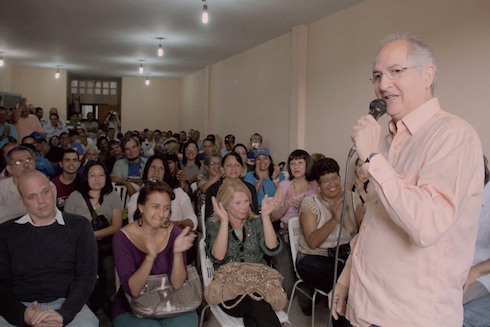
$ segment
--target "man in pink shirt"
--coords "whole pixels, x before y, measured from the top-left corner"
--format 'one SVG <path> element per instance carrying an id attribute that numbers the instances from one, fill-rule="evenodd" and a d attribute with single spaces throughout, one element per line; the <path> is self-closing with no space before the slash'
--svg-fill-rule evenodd
<path id="1" fill-rule="evenodd" d="M 387 112 L 391 117 L 388 136 L 381 138 L 381 127 L 370 114 L 360 118 L 352 132 L 359 158 L 364 162 L 363 168 L 370 176 L 366 202 L 366 211 L 360 232 L 352 242 L 352 252 L 337 283 L 332 311 L 334 318 L 344 313 L 354 326 L 435 326 L 462 326 L 463 316 L 462 298 L 464 285 L 472 261 L 482 200 L 484 167 L 481 143 L 474 129 L 462 119 L 442 110 L 433 94 L 437 70 L 431 50 L 416 37 L 408 35 L 395 35 L 384 42 L 375 59 L 372 79 L 377 97 L 386 100 Z"/>
<path id="2" fill-rule="evenodd" d="M 44 131 L 39 120 L 37 116 L 33 114 L 30 114 L 29 109 L 26 104 L 26 98 L 22 98 L 20 101 L 17 109 L 15 109 L 12 119 L 13 123 L 18 135 L 17 142 L 19 145 L 21 142 L 23 137 L 30 135 L 34 132 L 40 133 L 44 136 Z"/>

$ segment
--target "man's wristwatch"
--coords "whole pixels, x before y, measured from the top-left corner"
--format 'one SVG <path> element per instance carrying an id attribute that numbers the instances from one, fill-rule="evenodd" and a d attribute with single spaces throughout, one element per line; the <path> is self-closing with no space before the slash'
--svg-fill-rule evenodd
<path id="1" fill-rule="evenodd" d="M 377 155 L 379 153 L 371 153 L 367 159 L 366 158 L 365 163 L 369 163 L 373 157 Z"/>

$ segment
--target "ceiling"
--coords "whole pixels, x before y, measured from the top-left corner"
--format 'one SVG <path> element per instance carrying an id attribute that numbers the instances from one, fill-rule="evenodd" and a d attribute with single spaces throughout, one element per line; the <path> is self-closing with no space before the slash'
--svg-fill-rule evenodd
<path id="1" fill-rule="evenodd" d="M 181 77 L 270 40 L 290 32 L 295 26 L 311 23 L 361 2 L 364 0 L 209 0 L 205 2 L 198 0 L 14 0 L 2 2 L 0 6 L 0 50 L 5 61 L 13 65 L 32 67 L 60 69 L 66 70 L 74 76 L 85 78 L 118 78 L 124 76 L 139 76 L 138 69 L 141 59 L 145 69 L 144 75 L 163 77 Z M 208 5 L 209 23 L 205 25 L 201 21 L 201 14 L 204 2 Z M 158 37 L 163 37 L 164 57 L 158 57 L 156 53 L 159 43 Z"/>

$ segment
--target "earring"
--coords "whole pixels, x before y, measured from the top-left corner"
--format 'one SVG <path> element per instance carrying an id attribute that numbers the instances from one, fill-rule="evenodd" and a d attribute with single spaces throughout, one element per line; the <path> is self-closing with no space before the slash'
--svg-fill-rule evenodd
<path id="1" fill-rule="evenodd" d="M 142 227 L 143 223 L 143 220 L 144 219 L 140 218 L 136 221 L 138 221 L 138 226 L 141 227 Z"/>
<path id="2" fill-rule="evenodd" d="M 170 225 L 170 220 L 168 219 L 160 226 L 165 229 L 169 227 Z"/>

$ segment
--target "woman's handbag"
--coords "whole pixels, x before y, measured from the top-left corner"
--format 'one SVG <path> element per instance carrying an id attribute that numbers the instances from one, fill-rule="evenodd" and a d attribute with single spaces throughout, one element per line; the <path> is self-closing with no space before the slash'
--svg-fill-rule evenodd
<path id="1" fill-rule="evenodd" d="M 92 218 L 91 224 L 94 231 L 109 227 L 110 224 L 107 218 L 103 215 L 97 215 L 90 201 L 87 197 L 83 197 L 91 214 Z M 103 257 L 103 256 L 107 256 L 112 255 L 112 235 L 98 240 L 97 239 L 97 243 L 99 251 L 99 255 Z"/>
<path id="2" fill-rule="evenodd" d="M 213 280 L 204 291 L 205 298 L 208 303 L 214 305 L 219 304 L 228 309 L 233 308 L 241 302 L 246 295 L 257 301 L 264 300 L 270 304 L 275 311 L 279 311 L 283 309 L 287 301 L 287 295 L 282 287 L 283 276 L 276 270 L 266 265 L 257 263 L 236 262 L 232 262 L 221 266 L 214 274 Z M 240 297 L 233 305 L 227 306 L 224 302 L 237 298 Z"/>
<path id="3" fill-rule="evenodd" d="M 166 274 L 154 275 L 149 276 L 145 285 L 140 291 L 140 294 L 136 297 L 132 297 L 126 294 L 131 308 L 134 315 L 139 318 L 150 318 L 157 319 L 168 318 L 179 314 L 196 310 L 201 304 L 202 300 L 202 288 L 200 279 L 195 266 L 188 266 L 187 269 L 188 278 L 180 289 L 175 290 Z"/>

